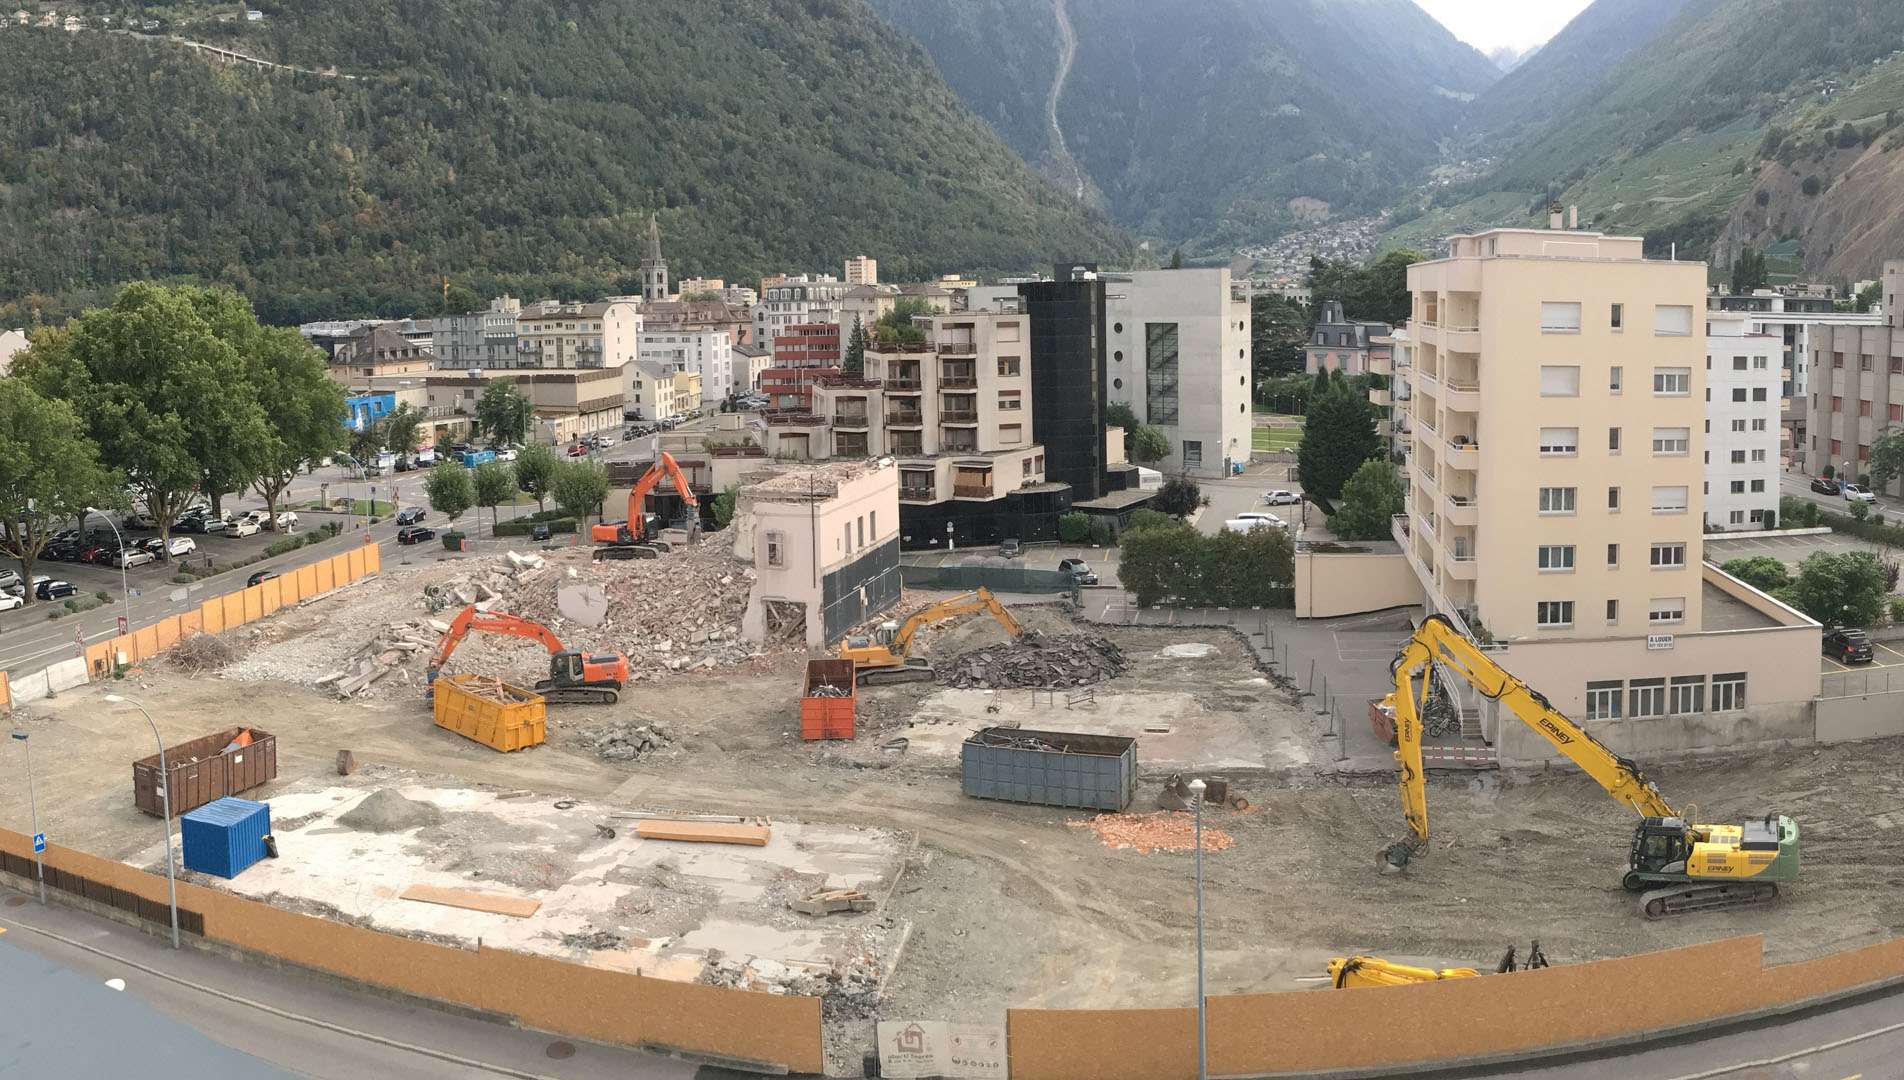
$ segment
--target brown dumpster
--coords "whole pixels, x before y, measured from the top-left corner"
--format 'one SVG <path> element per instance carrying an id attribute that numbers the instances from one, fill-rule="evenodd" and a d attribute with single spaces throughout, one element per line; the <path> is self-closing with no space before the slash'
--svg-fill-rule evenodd
<path id="1" fill-rule="evenodd" d="M 263 785 L 277 776 L 275 736 L 254 727 L 233 727 L 165 749 L 165 768 L 170 775 L 168 789 L 171 813 L 176 816 L 215 800 Z M 135 803 L 139 810 L 156 817 L 165 814 L 158 754 L 135 761 L 133 768 Z"/>

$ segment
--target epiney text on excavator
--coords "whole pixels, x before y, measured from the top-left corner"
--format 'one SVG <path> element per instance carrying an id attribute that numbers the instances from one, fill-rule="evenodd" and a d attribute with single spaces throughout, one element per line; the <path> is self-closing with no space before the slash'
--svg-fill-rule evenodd
<path id="1" fill-rule="evenodd" d="M 1392 664 L 1395 689 L 1386 703 L 1394 707 L 1399 789 L 1410 836 L 1383 853 L 1391 865 L 1402 866 L 1427 844 L 1428 826 L 1420 712 L 1436 667 L 1461 679 L 1541 735 L 1614 798 L 1642 816 L 1633 834 L 1623 888 L 1640 895 L 1640 910 L 1648 918 L 1770 902 L 1777 897 L 1778 883 L 1796 880 L 1799 864 L 1799 828 L 1793 818 L 1772 812 L 1737 825 L 1689 823 L 1660 793 L 1636 763 L 1616 753 L 1552 706 L 1545 697 L 1508 673 L 1443 615 L 1427 616 Z"/>
<path id="2" fill-rule="evenodd" d="M 537 622 L 518 616 L 495 612 L 480 612 L 473 604 L 460 612 L 450 624 L 427 668 L 426 685 L 432 685 L 462 641 L 473 630 L 531 639 L 543 645 L 550 654 L 550 674 L 533 688 L 551 703 L 580 704 L 611 704 L 619 700 L 620 692 L 630 676 L 629 659 L 621 653 L 587 654 L 568 648 L 548 629 Z"/>

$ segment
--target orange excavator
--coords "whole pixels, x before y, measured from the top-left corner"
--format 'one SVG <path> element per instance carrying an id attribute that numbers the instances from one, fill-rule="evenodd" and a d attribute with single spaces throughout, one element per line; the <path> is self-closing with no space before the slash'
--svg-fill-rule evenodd
<path id="1" fill-rule="evenodd" d="M 426 685 L 433 683 L 456 649 L 469 633 L 477 630 L 536 640 L 550 652 L 550 675 L 533 688 L 551 703 L 614 704 L 630 675 L 629 658 L 620 653 L 586 655 L 566 647 L 547 627 L 523 617 L 501 613 L 481 612 L 472 604 L 457 615 L 444 635 L 427 669 Z"/>
<path id="2" fill-rule="evenodd" d="M 660 451 L 653 465 L 637 480 L 630 490 L 626 521 L 603 523 L 592 526 L 591 537 L 596 546 L 592 558 L 621 560 L 655 557 L 667 547 L 654 538 L 658 530 L 645 512 L 645 501 L 648 495 L 664 478 L 672 480 L 675 490 L 688 508 L 698 508 L 698 502 L 683 472 L 669 453 Z"/>

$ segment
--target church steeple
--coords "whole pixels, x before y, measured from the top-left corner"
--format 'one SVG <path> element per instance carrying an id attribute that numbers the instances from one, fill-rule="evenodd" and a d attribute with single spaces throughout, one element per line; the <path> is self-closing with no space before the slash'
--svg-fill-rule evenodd
<path id="1" fill-rule="evenodd" d="M 645 255 L 640 265 L 644 301 L 656 301 L 669 299 L 668 265 L 662 255 L 657 213 L 651 213 Z"/>

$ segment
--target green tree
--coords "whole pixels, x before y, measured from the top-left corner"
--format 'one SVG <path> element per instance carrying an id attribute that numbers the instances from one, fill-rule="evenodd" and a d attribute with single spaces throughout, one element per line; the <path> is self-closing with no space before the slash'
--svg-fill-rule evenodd
<path id="1" fill-rule="evenodd" d="M 482 304 L 480 297 L 471 289 L 461 284 L 450 284 L 443 290 L 438 312 L 441 315 L 457 315 L 476 311 Z"/>
<path id="2" fill-rule="evenodd" d="M 1362 463 L 1343 487 L 1341 504 L 1329 522 L 1331 531 L 1344 540 L 1377 540 L 1391 536 L 1391 519 L 1403 512 L 1405 491 L 1398 468 L 1388 460 L 1376 458 Z"/>
<path id="3" fill-rule="evenodd" d="M 1204 500 L 1197 482 L 1186 475 L 1178 475 L 1167 480 L 1152 501 L 1152 505 L 1160 512 L 1179 519 L 1185 518 L 1203 505 Z"/>
<path id="4" fill-rule="evenodd" d="M 421 442 L 423 413 L 406 402 L 400 404 L 380 421 L 381 446 L 393 452 L 406 455 L 414 453 Z"/>
<path id="5" fill-rule="evenodd" d="M 557 505 L 568 515 L 585 524 L 589 514 L 598 514 L 609 488 L 607 477 L 601 465 L 591 460 L 582 459 L 560 463 L 555 473 L 553 492 Z"/>
<path id="6" fill-rule="evenodd" d="M 1058 519 L 1059 540 L 1064 543 L 1075 544 L 1082 543 L 1090 539 L 1090 516 L 1080 511 L 1072 511 L 1060 515 Z"/>
<path id="7" fill-rule="evenodd" d="M 1178 520 L 1156 510 L 1148 508 L 1141 508 L 1133 512 L 1124 528 L 1124 535 L 1145 529 L 1169 527 L 1179 524 Z"/>
<path id="8" fill-rule="evenodd" d="M 431 469 L 425 481 L 425 492 L 432 509 L 445 515 L 451 524 L 463 513 L 475 505 L 476 489 L 469 470 L 456 461 L 444 461 Z"/>
<path id="9" fill-rule="evenodd" d="M 1776 593 L 1789 585 L 1791 580 L 1785 565 L 1781 560 L 1767 556 L 1730 559 L 1720 567 L 1726 573 L 1756 588 L 1768 593 Z"/>
<path id="10" fill-rule="evenodd" d="M 1251 303 L 1251 365 L 1255 383 L 1260 387 L 1266 380 L 1301 372 L 1305 365 L 1305 349 L 1309 337 L 1311 322 L 1303 305 L 1272 292 L 1253 296 Z"/>
<path id="11" fill-rule="evenodd" d="M 1114 402 L 1105 406 L 1103 413 L 1104 422 L 1107 427 L 1121 427 L 1127 435 L 1140 425 L 1131 407 L 1127 402 Z"/>
<path id="12" fill-rule="evenodd" d="M 722 490 L 715 500 L 712 508 L 713 516 L 718 527 L 724 529 L 730 525 L 736 512 L 739 489 L 739 484 L 731 484 Z"/>
<path id="13" fill-rule="evenodd" d="M 1306 375 L 1299 372 L 1266 380 L 1259 380 L 1256 385 L 1256 401 L 1275 413 L 1289 415 L 1302 415 L 1306 413 L 1317 381 Z"/>
<path id="14" fill-rule="evenodd" d="M 1904 428 L 1891 427 L 1877 436 L 1870 445 L 1868 466 L 1870 481 L 1874 490 L 1885 491 L 1900 475 L 1904 475 Z"/>
<path id="15" fill-rule="evenodd" d="M 1862 313 L 1870 311 L 1874 305 L 1878 303 L 1882 295 L 1882 281 L 1873 281 L 1857 293 L 1854 302 L 1856 311 Z"/>
<path id="16" fill-rule="evenodd" d="M 517 490 L 515 474 L 509 463 L 498 461 L 488 461 L 473 469 L 472 482 L 475 505 L 492 509 L 492 528 L 497 522 L 497 508 L 502 501 L 512 501 Z"/>
<path id="17" fill-rule="evenodd" d="M 1139 424 L 1133 429 L 1127 429 L 1125 442 L 1126 454 L 1130 461 L 1143 465 L 1148 465 L 1162 460 L 1170 455 L 1169 439 L 1160 428 L 1146 424 Z"/>
<path id="18" fill-rule="evenodd" d="M 323 354 L 308 344 L 294 329 L 265 329 L 248 357 L 249 381 L 256 391 L 267 422 L 253 486 L 266 503 L 270 522 L 275 523 L 279 501 L 298 474 L 309 464 L 343 448 L 347 440 L 341 421 L 346 411 L 344 390 L 328 374 Z"/>
<path id="19" fill-rule="evenodd" d="M 113 476 L 99 463 L 97 449 L 75 411 L 68 403 L 39 394 L 23 379 L 0 377 L 0 551 L 18 563 L 21 582 L 32 582 L 34 565 L 51 536 L 65 520 L 83 515 L 90 506 L 111 506 L 119 497 Z M 26 604 L 36 602 L 32 589 L 25 591 Z"/>
<path id="20" fill-rule="evenodd" d="M 925 332 L 912 321 L 917 316 L 931 314 L 935 309 L 927 300 L 917 297 L 901 297 L 896 300 L 892 309 L 878 318 L 872 331 L 873 338 L 881 344 L 915 344 L 925 342 Z"/>
<path id="21" fill-rule="evenodd" d="M 1827 625 L 1867 627 L 1876 622 L 1883 610 L 1887 591 L 1887 572 L 1877 557 L 1868 550 L 1840 553 L 1816 552 L 1801 562 L 1797 576 L 1779 597 L 1812 618 Z"/>
<path id="22" fill-rule="evenodd" d="M 856 318 L 842 364 L 842 374 L 858 377 L 864 374 L 864 354 L 869 342 L 869 336 L 863 322 Z"/>
<path id="23" fill-rule="evenodd" d="M 1767 284 L 1766 262 L 1763 254 L 1748 246 L 1743 248 L 1735 258 L 1731 268 L 1731 291 L 1735 294 L 1747 294 Z"/>
<path id="24" fill-rule="evenodd" d="M 1165 527 L 1155 527 L 1126 531 L 1121 538 L 1118 571 L 1120 586 L 1133 593 L 1139 607 L 1151 607 L 1170 596 L 1187 579 L 1186 569 L 1201 535 L 1194 528 L 1180 523 Z"/>
<path id="25" fill-rule="evenodd" d="M 1182 249 L 1179 247 L 1173 251 L 1167 267 L 1169 269 L 1182 269 L 1184 264 Z"/>
<path id="26" fill-rule="evenodd" d="M 1312 399 L 1306 416 L 1303 436 L 1298 448 L 1298 475 L 1306 493 L 1332 502 L 1342 496 L 1344 486 L 1364 462 L 1381 454 L 1383 447 L 1366 400 L 1358 400 L 1345 385 L 1338 387 L 1332 384 L 1331 389 Z"/>
<path id="27" fill-rule="evenodd" d="M 241 476 L 249 484 L 250 461 L 266 438 L 265 421 L 237 342 L 246 321 L 257 326 L 244 302 L 228 291 L 137 283 L 121 288 L 110 307 L 86 311 L 62 329 L 42 332 L 14 362 L 14 370 L 41 394 L 66 400 L 83 420 L 102 460 L 119 466 L 131 492 L 154 518 L 162 539 L 169 539 L 171 524 L 209 476 L 221 485 Z"/>
<path id="28" fill-rule="evenodd" d="M 1407 267 L 1425 258 L 1419 251 L 1398 249 L 1386 253 L 1365 267 L 1343 261 L 1325 260 L 1312 256 L 1308 283 L 1316 300 L 1337 299 L 1343 303 L 1345 316 L 1353 320 L 1376 321 L 1395 325 L 1408 321 L 1412 312 L 1412 298 L 1406 283 Z"/>
<path id="29" fill-rule="evenodd" d="M 513 381 L 506 379 L 494 379 L 489 382 L 475 408 L 474 425 L 478 434 L 487 434 L 490 444 L 500 446 L 526 443 L 532 415 L 532 403 L 518 391 Z"/>
<path id="30" fill-rule="evenodd" d="M 538 512 L 545 510 L 545 499 L 552 492 L 555 474 L 560 461 L 551 447 L 545 444 L 535 443 L 526 446 L 519 452 L 515 465 L 516 481 L 519 487 L 537 500 Z"/>

